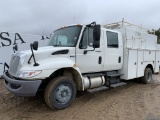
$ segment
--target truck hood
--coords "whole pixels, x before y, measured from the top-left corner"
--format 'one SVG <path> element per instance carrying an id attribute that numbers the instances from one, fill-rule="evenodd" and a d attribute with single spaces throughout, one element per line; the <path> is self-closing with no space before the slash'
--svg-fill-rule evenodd
<path id="1" fill-rule="evenodd" d="M 44 47 L 37 48 L 39 49 L 36 51 L 34 49 L 34 53 L 36 60 L 39 60 L 44 59 L 48 57 L 53 57 L 62 56 L 66 55 L 64 56 L 70 56 L 71 52 L 72 51 L 76 48 L 72 47 L 57 47 L 51 46 L 48 46 Z M 19 54 L 24 54 L 26 55 L 25 62 L 29 60 L 29 59 L 32 54 L 31 50 L 27 50 L 19 52 Z M 30 60 L 33 61 L 33 58 Z"/>

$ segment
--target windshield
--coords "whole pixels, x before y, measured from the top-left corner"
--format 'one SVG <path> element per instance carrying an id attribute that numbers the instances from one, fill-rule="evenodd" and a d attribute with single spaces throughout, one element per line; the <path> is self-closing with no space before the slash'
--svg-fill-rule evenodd
<path id="1" fill-rule="evenodd" d="M 50 40 L 49 41 L 48 46 L 53 46 L 57 47 L 55 46 L 62 47 L 75 47 L 77 43 L 78 39 L 82 26 L 69 26 L 71 27 L 67 27 L 65 28 L 59 29 L 55 31 L 54 32 Z"/>

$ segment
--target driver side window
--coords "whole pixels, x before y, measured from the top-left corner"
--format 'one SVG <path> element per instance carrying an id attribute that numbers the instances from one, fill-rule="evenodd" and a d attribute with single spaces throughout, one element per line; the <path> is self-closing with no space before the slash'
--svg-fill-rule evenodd
<path id="1" fill-rule="evenodd" d="M 86 49 L 88 46 L 91 47 L 93 46 L 93 29 L 89 28 L 86 28 L 83 33 L 79 47 L 81 49 Z"/>
<path id="2" fill-rule="evenodd" d="M 88 36 L 88 28 L 84 30 L 81 40 L 79 47 L 81 49 L 86 49 L 87 48 Z"/>

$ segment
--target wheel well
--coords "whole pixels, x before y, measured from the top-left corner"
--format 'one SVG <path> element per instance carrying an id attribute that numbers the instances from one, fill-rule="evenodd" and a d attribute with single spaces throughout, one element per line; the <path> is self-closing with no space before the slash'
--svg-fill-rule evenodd
<path id="1" fill-rule="evenodd" d="M 79 91 L 83 90 L 82 80 L 80 75 L 78 71 L 72 68 L 62 68 L 60 69 L 59 69 L 50 75 L 48 79 L 47 77 L 45 84 L 48 84 L 50 81 L 51 80 L 56 77 L 63 76 L 65 76 L 69 78 L 75 82 L 77 89 L 77 90 L 81 90 Z"/>
<path id="2" fill-rule="evenodd" d="M 152 73 L 154 73 L 153 66 L 150 64 L 149 63 L 146 67 L 146 68 L 150 68 L 152 71 Z"/>

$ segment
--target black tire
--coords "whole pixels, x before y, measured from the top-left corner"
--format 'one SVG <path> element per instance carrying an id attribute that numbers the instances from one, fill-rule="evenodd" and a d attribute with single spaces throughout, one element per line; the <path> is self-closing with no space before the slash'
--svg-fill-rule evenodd
<path id="1" fill-rule="evenodd" d="M 44 98 L 47 105 L 49 107 L 52 109 L 63 109 L 68 107 L 74 100 L 76 96 L 76 92 L 77 92 L 75 83 L 73 83 L 75 82 L 66 77 L 57 77 L 50 81 L 50 83 L 46 86 L 44 94 Z"/>
<path id="2" fill-rule="evenodd" d="M 144 76 L 141 78 L 141 82 L 145 84 L 149 84 L 152 80 L 152 70 L 150 68 L 146 68 L 144 72 Z"/>

